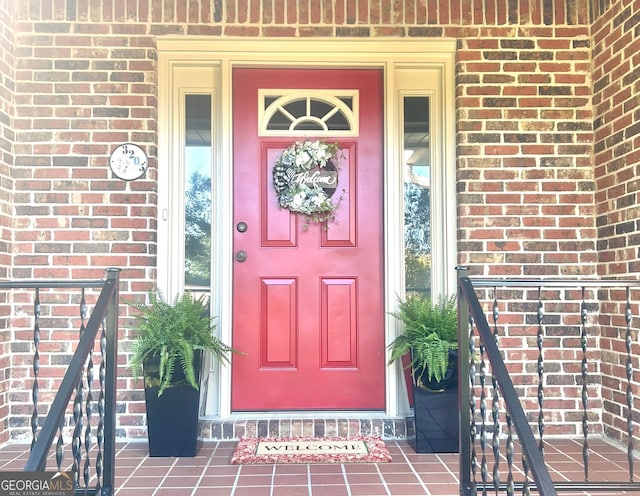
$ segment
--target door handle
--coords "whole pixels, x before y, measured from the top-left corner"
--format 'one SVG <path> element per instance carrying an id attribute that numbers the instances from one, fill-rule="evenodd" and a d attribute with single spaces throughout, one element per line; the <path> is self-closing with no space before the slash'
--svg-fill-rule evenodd
<path id="1" fill-rule="evenodd" d="M 242 262 L 246 261 L 248 256 L 246 252 L 247 251 L 241 250 L 235 254 L 235 258 L 238 262 Z"/>

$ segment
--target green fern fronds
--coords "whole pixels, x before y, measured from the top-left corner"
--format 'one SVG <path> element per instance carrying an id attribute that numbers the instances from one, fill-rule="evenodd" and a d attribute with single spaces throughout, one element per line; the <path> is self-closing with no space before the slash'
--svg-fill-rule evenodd
<path id="1" fill-rule="evenodd" d="M 137 315 L 137 325 L 134 329 L 136 336 L 130 363 L 134 378 L 141 376 L 143 367 L 153 357 L 160 359 L 158 369 L 150 374 L 157 377 L 158 396 L 173 384 L 175 368 L 179 363 L 187 382 L 195 389 L 199 389 L 194 362 L 196 350 L 209 351 L 222 363 L 230 363 L 230 353 L 237 352 L 213 335 L 215 328 L 214 320 L 209 314 L 209 310 L 204 295 L 197 298 L 186 292 L 177 298 L 174 304 L 170 304 L 154 293 L 149 295 L 149 304 L 135 303 L 130 304 Z"/>
<path id="2" fill-rule="evenodd" d="M 404 301 L 400 300 L 398 304 L 398 310 L 391 314 L 402 322 L 404 326 L 403 333 L 396 338 L 390 345 L 390 357 L 389 364 L 410 353 L 411 357 L 410 365 L 414 371 L 427 371 L 429 380 L 441 381 L 444 377 L 449 363 L 449 351 L 457 349 L 457 308 L 455 296 L 441 299 L 434 303 L 428 298 L 415 294 L 410 294 Z"/>

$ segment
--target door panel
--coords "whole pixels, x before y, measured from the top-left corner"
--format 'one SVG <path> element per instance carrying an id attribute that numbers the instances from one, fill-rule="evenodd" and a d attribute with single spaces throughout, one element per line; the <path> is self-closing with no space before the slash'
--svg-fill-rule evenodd
<path id="1" fill-rule="evenodd" d="M 261 330 L 260 342 L 265 343 L 261 348 L 262 353 L 260 367 L 262 369 L 269 368 L 296 367 L 297 345 L 295 324 L 297 320 L 296 315 L 296 303 L 295 298 L 297 286 L 295 279 L 264 279 L 262 281 L 262 290 L 260 299 L 262 303 Z"/>
<path id="2" fill-rule="evenodd" d="M 358 184 L 356 178 L 356 173 L 358 169 L 355 159 L 355 153 L 356 143 L 343 143 L 341 152 L 343 157 L 343 164 L 347 164 L 339 170 L 339 190 L 334 194 L 342 194 L 342 199 L 340 205 L 336 213 L 336 222 L 331 225 L 329 229 L 322 230 L 322 240 L 321 242 L 323 247 L 356 247 L 356 209 L 358 194 Z"/>
<path id="3" fill-rule="evenodd" d="M 234 231 L 234 252 L 246 251 L 246 261 L 234 260 L 234 283 L 233 346 L 247 354 L 234 356 L 232 368 L 232 411 L 351 409 L 382 410 L 385 406 L 385 368 L 383 290 L 383 243 L 382 76 L 379 70 L 263 69 L 241 68 L 233 72 L 234 146 L 234 223 L 246 222 L 248 229 Z M 339 143 L 342 152 L 338 160 L 338 188 L 335 194 L 342 198 L 336 213 L 336 221 L 328 224 L 307 223 L 303 217 L 279 207 L 272 181 L 272 169 L 280 154 L 296 140 L 303 138 Z M 355 114 L 360 107 L 358 135 L 352 136 L 323 134 L 322 138 L 293 131 L 288 137 L 259 134 L 259 92 L 265 88 L 285 92 L 292 90 L 357 90 L 359 105 L 353 105 Z"/>
<path id="4" fill-rule="evenodd" d="M 357 280 L 353 278 L 349 279 L 326 279 L 322 280 L 321 307 L 322 324 L 321 328 L 322 352 L 321 366 L 325 368 L 334 367 L 357 367 L 357 312 L 353 310 L 357 307 Z"/>

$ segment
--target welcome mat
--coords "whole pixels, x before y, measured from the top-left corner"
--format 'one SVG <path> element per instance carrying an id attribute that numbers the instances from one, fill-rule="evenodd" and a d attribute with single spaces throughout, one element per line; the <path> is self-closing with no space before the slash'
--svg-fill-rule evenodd
<path id="1" fill-rule="evenodd" d="M 328 437 L 324 438 L 246 438 L 239 441 L 231 460 L 231 464 L 258 464 L 291 463 L 370 463 L 391 462 L 391 456 L 387 447 L 381 439 L 373 437 L 352 437 L 346 438 Z"/>

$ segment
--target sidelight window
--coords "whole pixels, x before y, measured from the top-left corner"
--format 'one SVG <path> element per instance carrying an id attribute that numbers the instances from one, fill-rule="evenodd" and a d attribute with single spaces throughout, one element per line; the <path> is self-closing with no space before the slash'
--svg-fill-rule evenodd
<path id="1" fill-rule="evenodd" d="M 405 292 L 416 292 L 431 297 L 431 269 L 432 265 L 431 248 L 431 156 L 429 126 L 429 98 L 425 96 L 404 96 L 403 101 L 403 159 L 404 229 Z"/>
<path id="2" fill-rule="evenodd" d="M 212 176 L 211 95 L 192 95 L 185 95 L 185 114 L 186 118 L 185 135 L 184 183 L 185 261 L 185 287 L 193 291 L 209 291 L 211 282 L 212 200 Z"/>

